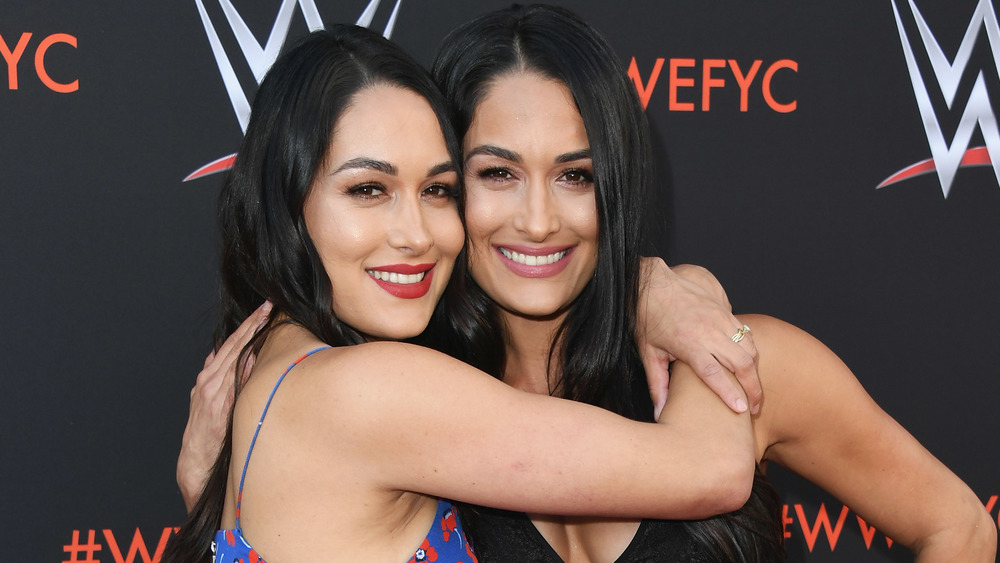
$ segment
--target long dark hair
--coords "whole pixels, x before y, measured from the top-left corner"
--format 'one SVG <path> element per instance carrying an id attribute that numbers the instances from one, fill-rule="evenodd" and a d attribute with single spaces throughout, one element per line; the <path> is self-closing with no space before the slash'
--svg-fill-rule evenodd
<path id="1" fill-rule="evenodd" d="M 525 71 L 560 81 L 567 86 L 586 127 L 593 163 L 599 228 L 598 264 L 593 277 L 572 305 L 550 348 L 550 365 L 558 365 L 558 372 L 549 374 L 549 390 L 554 395 L 596 405 L 636 420 L 652 421 L 652 407 L 641 360 L 634 341 L 639 284 L 640 227 L 645 193 L 654 180 L 648 125 L 636 93 L 616 55 L 602 35 L 568 10 L 544 5 L 514 6 L 470 21 L 447 36 L 431 72 L 451 105 L 452 118 L 460 135 L 467 133 L 476 109 L 493 83 L 511 72 Z M 752 497 L 741 511 L 705 520 L 685 523 L 694 539 L 718 560 L 767 561 L 783 558 L 779 505 L 776 494 L 758 470 Z M 497 308 L 460 262 L 453 287 L 466 298 L 452 300 L 453 314 L 443 319 L 455 339 L 446 351 L 500 378 L 504 368 L 504 328 Z M 463 506 L 463 514 L 475 534 L 475 512 Z"/>
<path id="2" fill-rule="evenodd" d="M 603 407 L 639 419 L 650 419 L 653 409 L 634 340 L 635 312 L 638 299 L 640 224 L 643 194 L 651 179 L 648 128 L 636 95 L 626 81 L 610 47 L 569 11 L 539 6 L 497 11 L 459 27 L 447 37 L 431 72 L 450 104 L 458 135 L 466 133 L 477 107 L 494 81 L 505 74 L 523 69 L 566 84 L 585 122 L 592 160 L 599 227 L 597 263 L 593 277 L 570 308 L 553 344 L 552 355 L 558 368 L 551 372 L 549 386 L 553 394 Z M 456 276 L 464 275 L 460 289 L 468 293 L 468 305 L 476 315 L 453 315 L 453 328 L 462 344 L 456 344 L 455 351 L 470 363 L 498 377 L 504 368 L 503 345 L 497 355 L 484 349 L 504 340 L 502 322 L 468 322 L 480 318 L 499 321 L 496 306 L 470 276 L 464 264 L 457 265 Z"/>
<path id="3" fill-rule="evenodd" d="M 271 321 L 254 338 L 241 357 L 259 350 L 278 315 L 303 327 L 331 346 L 360 344 L 364 337 L 333 314 L 331 283 L 306 228 L 303 212 L 305 199 L 330 146 L 336 122 L 360 90 L 380 84 L 398 85 L 425 98 L 437 116 L 451 157 L 457 164 L 460 152 L 457 138 L 448 120 L 446 104 L 427 71 L 395 45 L 375 33 L 361 27 L 335 25 L 304 38 L 275 62 L 256 94 L 247 131 L 219 199 L 218 218 L 222 235 L 220 313 L 215 336 L 219 344 L 265 299 L 272 301 Z M 221 521 L 231 457 L 231 419 L 225 442 L 200 499 L 166 549 L 163 562 L 210 561 L 210 542 Z"/>

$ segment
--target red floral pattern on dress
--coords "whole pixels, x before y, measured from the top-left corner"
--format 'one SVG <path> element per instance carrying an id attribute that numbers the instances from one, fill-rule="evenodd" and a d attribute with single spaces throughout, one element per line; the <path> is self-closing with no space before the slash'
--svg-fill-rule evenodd
<path id="1" fill-rule="evenodd" d="M 422 543 L 408 563 L 421 563 L 426 561 L 431 562 L 437 561 L 438 555 L 434 547 L 431 546 L 429 540 L 425 538 Z"/>
<path id="2" fill-rule="evenodd" d="M 450 540 L 451 533 L 456 530 L 457 526 L 454 510 L 449 508 L 445 512 L 441 519 L 442 535 L 444 541 L 447 542 Z M 459 541 L 461 541 L 461 537 L 459 537 Z"/>

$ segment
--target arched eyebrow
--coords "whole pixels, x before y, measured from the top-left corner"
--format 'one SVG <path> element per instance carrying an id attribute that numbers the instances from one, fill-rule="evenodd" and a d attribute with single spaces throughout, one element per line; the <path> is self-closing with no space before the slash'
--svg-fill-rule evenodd
<path id="1" fill-rule="evenodd" d="M 555 162 L 560 164 L 583 159 L 591 158 L 591 152 L 589 148 L 577 151 L 563 154 L 556 157 Z"/>
<path id="2" fill-rule="evenodd" d="M 432 167 L 426 176 L 431 177 L 448 172 L 456 172 L 456 168 L 453 162 L 448 161 L 446 162 L 440 163 Z"/>
<path id="3" fill-rule="evenodd" d="M 482 145 L 469 151 L 464 160 L 466 163 L 475 156 L 482 155 L 488 155 L 497 157 L 506 160 L 517 163 L 521 162 L 521 155 L 516 152 L 494 145 Z M 582 159 L 591 158 L 591 152 L 589 148 L 562 154 L 555 157 L 555 162 L 560 164 Z"/>
<path id="4" fill-rule="evenodd" d="M 516 152 L 493 145 L 481 145 L 469 151 L 464 160 L 466 163 L 475 156 L 482 155 L 487 155 L 518 163 L 521 162 L 521 156 Z"/>
<path id="5" fill-rule="evenodd" d="M 394 176 L 398 175 L 398 169 L 390 163 L 385 161 L 364 157 L 357 157 L 347 161 L 331 173 L 332 176 L 347 170 L 356 169 L 366 169 L 373 170 Z"/>
<path id="6" fill-rule="evenodd" d="M 330 174 L 334 175 L 347 170 L 360 169 L 372 170 L 394 176 L 398 176 L 398 171 L 397 167 L 386 161 L 365 157 L 357 157 L 347 161 Z M 454 172 L 456 169 L 454 164 L 450 161 L 446 161 L 435 165 L 430 168 L 427 174 L 428 178 L 434 176 L 448 172 Z"/>

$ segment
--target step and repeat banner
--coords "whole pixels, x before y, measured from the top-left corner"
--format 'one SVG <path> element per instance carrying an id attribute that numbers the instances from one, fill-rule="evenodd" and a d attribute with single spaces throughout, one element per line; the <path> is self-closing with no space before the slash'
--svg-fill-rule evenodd
<path id="1" fill-rule="evenodd" d="M 882 0 L 867 2 L 665 2 L 577 0 L 564 3 L 606 33 L 626 67 L 653 124 L 661 180 L 650 209 L 650 253 L 708 267 L 723 282 L 737 311 L 768 313 L 803 327 L 839 353 L 878 402 L 973 488 L 996 522 L 1000 489 L 997 403 L 1000 399 L 1000 156 L 996 101 L 1000 99 L 1000 32 L 996 7 L 988 0 Z M 216 282 L 215 198 L 222 178 L 217 162 L 236 151 L 258 81 L 282 48 L 309 30 L 332 22 L 363 23 L 390 36 L 428 65 L 447 30 L 507 2 L 438 0 L 187 0 L 180 2 L 62 2 L 39 0 L 0 7 L 0 218 L 0 360 L 3 364 L 0 481 L 0 559 L 17 562 L 134 563 L 156 561 L 185 511 L 173 475 L 191 387 L 209 347 Z M 912 556 L 841 503 L 786 471 L 770 468 L 785 503 L 783 524 L 791 561 L 907 561 Z"/>

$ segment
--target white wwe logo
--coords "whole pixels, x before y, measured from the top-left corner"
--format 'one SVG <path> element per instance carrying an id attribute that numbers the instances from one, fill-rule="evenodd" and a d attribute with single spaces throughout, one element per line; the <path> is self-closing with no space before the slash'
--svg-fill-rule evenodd
<path id="1" fill-rule="evenodd" d="M 310 31 L 322 30 L 324 26 L 314 0 L 283 0 L 265 45 L 260 45 L 230 0 L 218 0 L 223 12 L 258 86 L 267 71 L 277 58 L 288 37 L 294 9 L 298 4 Z M 245 133 L 250 118 L 250 103 L 231 62 L 220 40 L 219 35 L 201 0 L 195 0 L 210 45 L 241 130 Z M 216 160 L 199 168 L 183 180 L 187 181 L 231 168 L 234 154 Z M 355 24 L 369 28 L 381 0 L 370 0 Z M 382 35 L 390 39 L 394 27 L 401 0 L 397 0 Z"/>
<path id="2" fill-rule="evenodd" d="M 911 43 L 904 28 L 896 2 L 892 4 L 904 55 L 931 152 L 932 158 L 912 165 L 892 175 L 880 184 L 880 188 L 917 175 L 928 173 L 936 169 L 944 196 L 948 196 L 958 168 L 962 166 L 992 166 L 1000 183 L 1000 130 L 987 93 L 983 71 L 979 72 L 951 144 L 947 142 L 931 102 L 927 87 L 916 61 Z M 981 27 L 985 26 L 995 65 L 1000 73 L 1000 28 L 991 0 L 980 0 L 974 12 L 953 63 L 949 62 L 935 37 L 912 0 L 908 1 L 934 74 L 949 109 L 952 109 L 961 76 L 966 72 L 977 36 Z M 986 146 L 969 149 L 970 140 L 977 122 L 982 132 Z"/>

